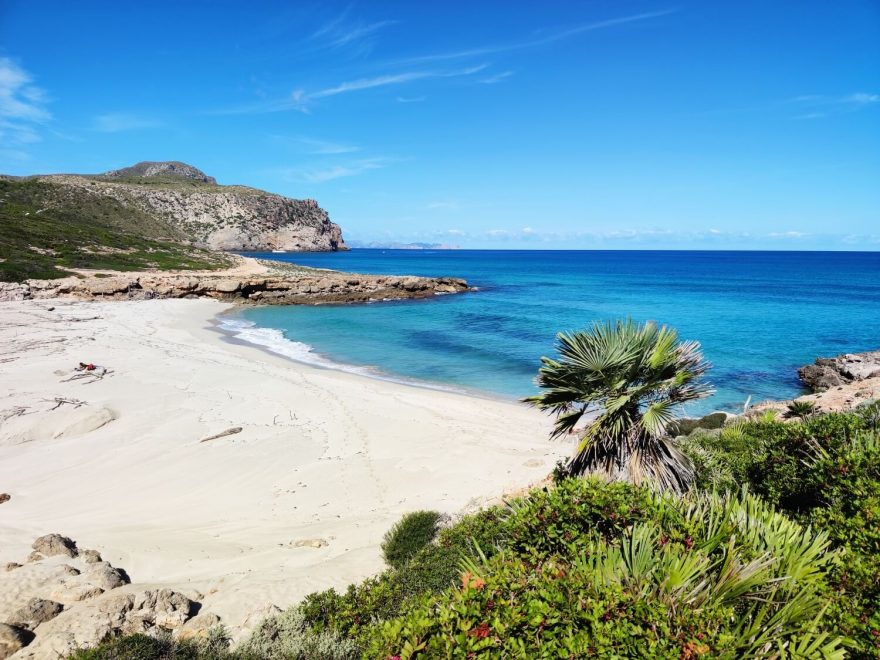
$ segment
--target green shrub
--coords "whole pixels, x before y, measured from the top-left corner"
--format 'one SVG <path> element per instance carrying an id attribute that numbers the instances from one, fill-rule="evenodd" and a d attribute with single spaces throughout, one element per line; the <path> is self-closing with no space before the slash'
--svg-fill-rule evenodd
<path id="1" fill-rule="evenodd" d="M 839 639 L 822 631 L 825 578 L 834 560 L 827 536 L 799 526 L 751 496 L 701 496 L 682 501 L 659 497 L 619 484 L 591 483 L 587 490 L 605 504 L 623 499 L 623 490 L 644 497 L 645 521 L 613 524 L 606 533 L 587 534 L 578 542 L 525 547 L 514 543 L 484 561 L 471 562 L 458 587 L 422 601 L 399 617 L 374 628 L 365 653 L 366 657 L 466 657 L 470 654 L 509 657 L 579 657 L 583 656 L 675 658 L 700 656 L 756 657 L 787 648 L 817 647 L 826 657 L 842 657 Z M 573 488 L 552 501 L 570 512 L 586 508 Z M 617 507 L 605 508 L 596 508 L 617 515 Z M 684 528 L 689 536 L 672 540 Z"/>
<path id="2" fill-rule="evenodd" d="M 236 650 L 244 657 L 265 660 L 348 660 L 359 657 L 359 648 L 353 640 L 345 639 L 329 630 L 316 630 L 308 624 L 301 607 L 293 607 L 279 614 L 265 619 L 245 642 Z"/>
<path id="3" fill-rule="evenodd" d="M 399 568 L 390 568 L 379 575 L 349 587 L 342 593 L 332 589 L 307 595 L 302 604 L 302 611 L 309 626 L 318 631 L 331 631 L 360 643 L 364 642 L 372 626 L 396 616 L 417 599 L 427 594 L 435 594 L 449 588 L 458 582 L 461 571 L 459 564 L 463 556 L 476 556 L 472 539 L 485 546 L 490 546 L 498 540 L 502 523 L 508 513 L 500 507 L 494 507 L 464 518 L 455 525 L 441 530 L 436 543 L 429 543 L 422 548 L 407 562 Z"/>
<path id="4" fill-rule="evenodd" d="M 817 528 L 827 530 L 833 541 L 846 550 L 845 557 L 831 578 L 835 596 L 829 615 L 837 621 L 839 630 L 856 641 L 860 653 L 880 657 L 880 436 L 875 432 L 858 434 L 835 452 L 817 446 L 814 460 L 809 462 L 810 471 L 809 475 L 810 485 L 821 495 L 822 505 L 812 509 L 806 519 Z"/>
<path id="5" fill-rule="evenodd" d="M 443 515 L 433 511 L 417 511 L 407 514 L 386 533 L 382 546 L 383 555 L 387 563 L 392 567 L 399 568 L 407 562 L 420 550 L 434 539 L 438 530 L 438 524 Z"/>
<path id="6" fill-rule="evenodd" d="M 532 491 L 529 496 L 509 503 L 512 511 L 504 523 L 501 544 L 520 552 L 533 550 L 542 554 L 563 553 L 599 538 L 612 538 L 634 523 L 647 518 L 654 502 L 648 490 L 635 488 L 623 483 L 607 483 L 598 478 L 572 478 L 563 480 L 557 487 Z"/>
<path id="7" fill-rule="evenodd" d="M 816 413 L 816 406 L 814 402 L 808 401 L 793 401 L 787 405 L 786 417 L 790 418 L 795 417 L 805 420 Z"/>
<path id="8" fill-rule="evenodd" d="M 203 650 L 198 642 L 190 640 L 181 641 L 175 640 L 168 634 L 153 636 L 142 634 L 134 634 L 109 638 L 93 648 L 79 650 L 70 655 L 70 660 L 204 660 L 222 657 L 219 652 L 213 654 Z"/>
<path id="9" fill-rule="evenodd" d="M 698 486 L 714 485 L 730 490 L 740 483 L 747 483 L 767 500 L 798 520 L 828 534 L 831 542 L 843 552 L 843 559 L 828 575 L 830 605 L 827 614 L 830 626 L 850 640 L 853 657 L 880 657 L 880 475 L 880 449 L 876 431 L 865 431 L 876 427 L 875 417 L 880 413 L 880 406 L 876 403 L 859 408 L 853 413 L 839 413 L 816 416 L 798 423 L 752 422 L 743 425 L 737 438 L 722 435 L 696 434 L 682 445 L 695 464 Z"/>
<path id="10" fill-rule="evenodd" d="M 866 428 L 867 424 L 863 416 L 851 413 L 833 413 L 807 419 L 799 422 L 766 421 L 762 418 L 741 424 L 736 423 L 717 432 L 698 432 L 684 441 L 681 446 L 695 464 L 696 485 L 701 488 L 714 487 L 726 491 L 735 490 L 745 483 L 770 503 L 790 512 L 809 511 L 819 502 L 819 495 L 809 483 L 809 467 L 806 461 L 816 443 L 832 451 L 837 450 L 857 432 Z"/>

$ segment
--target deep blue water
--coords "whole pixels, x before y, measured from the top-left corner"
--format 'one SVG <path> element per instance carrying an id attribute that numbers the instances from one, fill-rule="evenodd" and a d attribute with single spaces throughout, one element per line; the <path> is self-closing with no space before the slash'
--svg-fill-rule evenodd
<path id="1" fill-rule="evenodd" d="M 555 332 L 586 327 L 591 321 L 627 317 L 675 326 L 682 338 L 699 340 L 713 366 L 708 377 L 718 392 L 711 398 L 691 405 L 690 414 L 716 409 L 740 410 L 746 399 L 786 398 L 801 392 L 795 369 L 819 357 L 880 347 L 880 253 L 633 251 L 424 251 L 361 249 L 343 253 L 255 254 L 249 255 L 350 272 L 464 277 L 480 291 L 419 301 L 312 307 L 264 307 L 245 310 L 243 317 L 260 327 L 280 330 L 287 339 L 313 347 L 306 359 L 324 359 L 371 368 L 388 375 L 519 397 L 532 393 L 540 356 L 552 353 Z"/>

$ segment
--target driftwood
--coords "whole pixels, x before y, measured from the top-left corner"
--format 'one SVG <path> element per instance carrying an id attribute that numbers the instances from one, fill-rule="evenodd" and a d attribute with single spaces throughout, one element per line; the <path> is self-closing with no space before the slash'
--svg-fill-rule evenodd
<path id="1" fill-rule="evenodd" d="M 59 382 L 70 382 L 75 380 L 86 379 L 83 384 L 89 384 L 96 381 L 101 380 L 107 375 L 111 375 L 114 371 L 101 367 L 100 371 L 97 369 L 90 371 L 85 371 L 79 372 L 65 379 L 63 379 Z"/>
<path id="2" fill-rule="evenodd" d="M 232 427 L 221 432 L 204 438 L 200 440 L 200 444 L 201 443 L 239 433 L 243 430 L 242 427 Z"/>
<path id="3" fill-rule="evenodd" d="M 65 404 L 73 405 L 75 409 L 84 405 L 88 405 L 87 402 L 76 399 L 67 398 L 59 397 L 55 397 L 54 401 L 56 405 L 49 410 L 55 410 Z M 46 401 L 51 401 L 47 399 Z"/>

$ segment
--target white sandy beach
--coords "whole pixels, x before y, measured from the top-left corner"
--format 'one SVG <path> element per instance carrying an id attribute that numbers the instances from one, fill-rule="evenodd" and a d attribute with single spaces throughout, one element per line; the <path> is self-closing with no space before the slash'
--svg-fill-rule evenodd
<path id="1" fill-rule="evenodd" d="M 384 533 L 405 512 L 427 507 L 452 514 L 546 477 L 559 457 L 569 454 L 570 444 L 547 440 L 551 420 L 526 406 L 407 386 L 295 363 L 251 347 L 228 342 L 210 327 L 213 316 L 229 306 L 209 300 L 79 303 L 50 301 L 0 303 L 0 492 L 12 495 L 0 508 L 0 563 L 25 561 L 35 537 L 57 531 L 129 572 L 132 589 L 159 586 L 203 594 L 202 605 L 234 629 L 271 603 L 283 607 L 314 590 L 342 586 L 383 569 L 379 545 Z M 25 568 L 0 575 L 0 621 L 28 595 L 20 585 L 9 588 Z M 80 360 L 106 366 L 113 371 L 101 380 L 64 381 Z M 199 440 L 234 426 L 242 432 L 206 442 Z M 86 402 L 57 404 L 56 398 Z"/>

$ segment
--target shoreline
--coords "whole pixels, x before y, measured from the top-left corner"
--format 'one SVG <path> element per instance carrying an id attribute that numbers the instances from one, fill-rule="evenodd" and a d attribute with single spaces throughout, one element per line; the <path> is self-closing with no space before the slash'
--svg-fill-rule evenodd
<path id="1" fill-rule="evenodd" d="M 28 279 L 22 282 L 0 282 L 0 302 L 43 299 L 104 300 L 132 301 L 137 300 L 207 298 L 240 304 L 308 304 L 347 303 L 427 298 L 435 295 L 461 293 L 472 290 L 464 279 L 450 277 L 430 277 L 370 275 L 304 267 L 291 263 L 257 259 L 230 254 L 233 265 L 222 269 L 204 271 L 166 270 L 133 271 L 91 270 L 70 270 L 70 276 L 52 280 Z"/>
<path id="2" fill-rule="evenodd" d="M 313 361 L 297 358 L 272 349 L 269 345 L 236 337 L 235 330 L 223 327 L 223 319 L 233 320 L 241 310 L 239 306 L 217 312 L 211 321 L 211 329 L 220 335 L 223 340 L 232 344 L 254 348 L 265 354 L 311 368 L 349 374 L 373 380 L 430 391 L 442 392 L 506 404 L 520 405 L 522 401 L 517 397 L 504 395 L 500 393 L 481 389 L 416 379 L 383 371 L 379 366 L 365 365 L 343 362 L 321 353 L 313 346 L 284 336 L 282 331 L 277 331 L 283 336 L 282 341 L 295 345 L 298 344 L 307 348 L 309 353 L 314 353 L 317 359 Z M 265 328 L 247 320 L 243 320 L 259 331 L 276 331 L 273 328 Z"/>
<path id="3" fill-rule="evenodd" d="M 379 547 L 383 534 L 406 512 L 428 508 L 455 515 L 542 480 L 570 450 L 570 441 L 549 441 L 550 418 L 524 405 L 398 383 L 299 363 L 249 344 L 227 341 L 211 324 L 230 304 L 201 299 L 119 302 L 25 301 L 0 304 L 0 346 L 8 360 L 0 364 L 2 412 L 24 407 L 26 413 L 0 419 L 0 491 L 12 496 L 0 506 L 0 564 L 19 562 L 26 566 L 0 574 L 0 620 L 32 596 L 53 597 L 68 607 L 57 623 L 100 606 L 116 594 L 166 587 L 189 595 L 240 637 L 265 614 L 268 605 L 287 607 L 308 593 L 330 587 L 343 588 L 384 568 Z M 51 533 L 65 534 L 127 572 L 133 583 L 81 601 L 56 585 L 34 581 L 39 564 L 24 562 L 36 537 Z M 82 360 L 104 365 L 113 372 L 96 382 L 68 381 L 72 367 Z M 241 432 L 206 442 L 200 440 L 237 426 Z M 81 406 L 54 404 L 58 398 L 81 401 Z"/>

